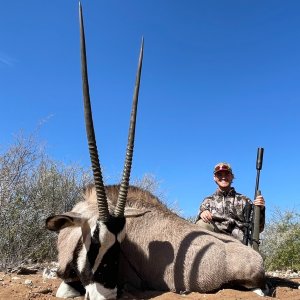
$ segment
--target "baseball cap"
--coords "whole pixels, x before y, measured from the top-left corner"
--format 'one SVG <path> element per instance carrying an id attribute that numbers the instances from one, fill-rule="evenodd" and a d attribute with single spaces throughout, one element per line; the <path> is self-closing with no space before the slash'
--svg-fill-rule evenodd
<path id="1" fill-rule="evenodd" d="M 214 168 L 214 174 L 215 174 L 220 171 L 227 171 L 231 173 L 232 174 L 233 174 L 232 169 L 230 165 L 231 164 L 229 164 L 225 162 L 220 162 L 222 163 L 218 163 Z"/>

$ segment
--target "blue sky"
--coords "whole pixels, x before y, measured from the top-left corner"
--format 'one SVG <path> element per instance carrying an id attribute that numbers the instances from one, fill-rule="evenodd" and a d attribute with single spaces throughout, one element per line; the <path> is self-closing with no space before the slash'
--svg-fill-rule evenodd
<path id="1" fill-rule="evenodd" d="M 213 192 L 216 187 L 212 179 L 212 168 L 218 161 L 228 161 L 232 165 L 236 178 L 233 186 L 239 191 L 253 198 L 256 175 L 256 155 L 258 147 L 264 147 L 265 153 L 260 182 L 269 212 L 275 207 L 300 210 L 299 180 L 298 176 L 300 164 L 299 120 L 300 108 L 300 34 L 299 1 L 190 1 L 132 1 L 82 1 L 85 25 L 91 98 L 100 159 L 107 183 L 118 182 L 123 164 L 127 139 L 128 124 L 141 38 L 145 38 L 144 60 L 140 93 L 132 181 L 152 173 L 160 183 L 160 187 L 168 203 L 176 203 L 186 217 L 195 215 L 203 198 Z M 47 143 L 47 152 L 54 160 L 90 166 L 83 117 L 79 46 L 78 1 L 40 1 L 36 0 L 18 1 L 12 0 L 2 3 L 0 13 L 0 96 L 1 102 L 0 125 L 0 146 L 10 145 L 15 134 L 21 130 L 29 135 L 39 127 L 39 138 Z"/>

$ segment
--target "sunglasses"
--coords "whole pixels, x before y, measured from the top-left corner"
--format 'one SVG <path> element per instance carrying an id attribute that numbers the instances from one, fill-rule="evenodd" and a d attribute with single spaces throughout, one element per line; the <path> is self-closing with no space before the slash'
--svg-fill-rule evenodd
<path id="1" fill-rule="evenodd" d="M 218 177 L 219 178 L 232 176 L 232 173 L 229 171 L 225 170 L 221 170 L 221 171 L 215 173 L 214 176 Z"/>
<path id="2" fill-rule="evenodd" d="M 231 173 L 231 168 L 226 165 L 219 165 L 215 167 L 214 172 L 215 173 L 219 171 L 227 171 Z"/>

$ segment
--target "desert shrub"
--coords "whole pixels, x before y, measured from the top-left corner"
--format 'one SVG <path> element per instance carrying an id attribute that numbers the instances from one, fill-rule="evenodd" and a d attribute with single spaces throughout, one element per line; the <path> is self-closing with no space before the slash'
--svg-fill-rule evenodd
<path id="1" fill-rule="evenodd" d="M 185 219 L 189 222 L 195 224 L 197 219 L 198 215 L 194 215 L 193 216 L 189 216 Z"/>
<path id="2" fill-rule="evenodd" d="M 282 212 L 278 209 L 275 209 L 270 221 L 266 223 L 265 229 L 262 235 L 262 243 L 260 249 L 265 261 L 266 269 L 270 271 L 278 269 L 278 270 L 295 269 L 300 270 L 300 214 L 295 211 L 286 211 Z"/>
<path id="3" fill-rule="evenodd" d="M 177 201 L 169 201 L 167 197 L 167 193 L 161 189 L 161 181 L 159 181 L 155 175 L 148 173 L 147 173 L 140 179 L 136 179 L 132 181 L 132 184 L 149 192 L 156 196 L 161 202 L 163 204 L 171 211 L 181 217 L 183 212 L 179 205 Z"/>
<path id="4" fill-rule="evenodd" d="M 25 260 L 29 260 L 37 261 L 54 259 L 56 255 L 56 234 L 45 230 L 45 219 L 52 214 L 70 210 L 76 202 L 80 199 L 82 187 L 91 181 L 90 173 L 75 165 L 68 166 L 50 159 L 45 155 L 45 149 L 32 137 L 26 138 L 22 136 L 18 136 L 15 141 L 14 144 L 0 154 L 0 262 L 0 269 L 14 266 Z"/>

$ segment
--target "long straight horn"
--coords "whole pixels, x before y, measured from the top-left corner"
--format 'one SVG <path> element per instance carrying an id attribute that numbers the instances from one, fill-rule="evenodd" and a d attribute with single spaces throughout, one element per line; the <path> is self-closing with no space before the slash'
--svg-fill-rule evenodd
<path id="1" fill-rule="evenodd" d="M 103 181 L 98 155 L 93 123 L 92 112 L 90 100 L 88 79 L 87 68 L 86 53 L 85 38 L 83 20 L 81 3 L 79 1 L 80 35 L 81 55 L 82 80 L 83 90 L 84 108 L 84 112 L 87 138 L 93 173 L 96 191 L 98 205 L 99 215 L 99 220 L 104 221 L 102 222 L 108 221 L 109 215 L 107 200 L 105 191 Z"/>
<path id="2" fill-rule="evenodd" d="M 142 37 L 142 41 L 140 51 L 138 67 L 137 71 L 135 87 L 132 106 L 129 131 L 128 137 L 128 141 L 126 155 L 122 179 L 119 192 L 118 201 L 114 212 L 115 216 L 120 217 L 124 215 L 124 211 L 127 197 L 129 183 L 132 161 L 134 144 L 135 130 L 138 99 L 142 66 L 143 56 L 144 43 L 144 39 Z"/>

